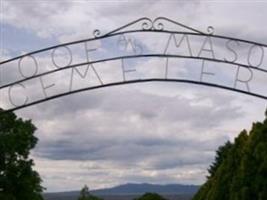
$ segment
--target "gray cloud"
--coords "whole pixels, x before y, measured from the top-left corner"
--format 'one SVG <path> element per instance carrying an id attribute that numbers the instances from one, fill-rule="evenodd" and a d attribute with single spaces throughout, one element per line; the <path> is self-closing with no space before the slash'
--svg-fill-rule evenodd
<path id="1" fill-rule="evenodd" d="M 68 99 L 70 105 L 75 105 L 75 112 L 64 104 L 67 100 L 53 104 L 53 111 L 47 115 L 43 123 L 47 123 L 49 118 L 52 122 L 56 119 L 66 123 L 56 123 L 48 129 L 42 129 L 40 134 L 49 135 L 49 132 L 59 135 L 56 139 L 52 137 L 44 138 L 40 142 L 34 154 L 35 156 L 42 157 L 53 160 L 102 161 L 109 161 L 124 166 L 152 159 L 146 167 L 155 170 L 162 170 L 187 165 L 198 165 L 211 162 L 214 154 L 208 153 L 213 151 L 229 138 L 220 134 L 216 135 L 215 128 L 221 126 L 230 120 L 242 116 L 238 107 L 224 107 L 219 99 L 212 100 L 209 106 L 198 105 L 192 106 L 188 100 L 183 98 L 161 96 L 143 93 L 135 89 L 125 88 L 110 89 L 110 92 L 95 92 L 84 98 L 74 96 Z M 94 96 L 94 102 L 98 102 L 97 105 L 91 106 L 86 103 L 90 96 Z M 207 135 L 203 135 L 208 130 L 215 132 Z M 85 117 L 91 114 L 96 117 Z M 55 129 L 63 130 L 55 133 Z M 205 117 L 201 114 L 205 112 Z M 214 123 L 212 119 L 217 119 Z M 127 98 L 130 96 L 134 98 Z M 201 101 L 196 99 L 197 102 Z"/>
<path id="2" fill-rule="evenodd" d="M 36 167 L 41 174 L 49 190 L 68 190 L 77 189 L 85 183 L 91 184 L 93 188 L 109 186 L 127 182 L 182 183 L 202 183 L 205 179 L 206 169 L 213 159 L 217 147 L 229 139 L 233 139 L 241 129 L 250 127 L 251 121 L 261 120 L 265 103 L 250 97 L 234 95 L 225 91 L 191 85 L 175 84 L 154 84 L 130 85 L 104 89 L 77 94 L 48 102 L 16 112 L 20 116 L 33 119 L 38 128 L 36 135 L 40 139 L 37 147 L 32 154 L 36 163 Z M 212 3 L 197 1 L 152 1 L 139 1 L 128 3 L 115 2 L 105 3 L 66 1 L 56 1 L 52 3 L 44 1 L 24 1 L 20 2 L 4 0 L 4 22 L 11 26 L 33 32 L 40 38 L 50 37 L 61 42 L 90 37 L 93 29 L 99 28 L 105 32 L 140 17 L 146 15 L 152 18 L 162 15 L 203 30 L 209 25 L 214 25 L 217 33 L 248 37 L 254 39 L 254 34 L 263 38 L 261 20 L 266 16 L 265 12 L 260 12 L 259 3 L 253 4 Z M 244 23 L 249 24 L 245 30 Z"/>

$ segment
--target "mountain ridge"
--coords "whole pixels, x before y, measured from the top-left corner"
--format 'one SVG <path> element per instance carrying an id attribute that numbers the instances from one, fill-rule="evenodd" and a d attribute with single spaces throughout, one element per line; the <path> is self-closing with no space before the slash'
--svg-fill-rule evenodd
<path id="1" fill-rule="evenodd" d="M 196 192 L 196 191 L 199 187 L 200 186 L 193 185 L 173 184 L 159 184 L 139 183 L 128 183 L 120 185 L 110 188 L 94 190 L 90 191 L 94 194 L 139 194 L 147 192 L 155 192 L 161 194 L 182 194 Z"/>
<path id="2" fill-rule="evenodd" d="M 147 192 L 153 192 L 164 195 L 187 195 L 191 196 L 197 192 L 200 186 L 196 185 L 172 184 L 160 184 L 138 183 L 127 183 L 125 184 L 119 185 L 114 187 L 108 188 L 99 189 L 90 191 L 93 195 L 102 196 L 118 196 L 137 195 L 141 195 Z M 62 192 L 44 193 L 44 196 L 45 200 L 72 200 L 76 199 L 79 195 L 80 191 L 68 191 L 66 192 Z"/>

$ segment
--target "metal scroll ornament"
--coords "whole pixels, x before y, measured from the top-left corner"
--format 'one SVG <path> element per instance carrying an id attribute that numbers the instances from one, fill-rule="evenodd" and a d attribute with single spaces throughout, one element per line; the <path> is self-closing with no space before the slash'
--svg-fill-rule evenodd
<path id="1" fill-rule="evenodd" d="M 107 36 L 113 34 L 122 32 L 124 30 L 132 30 L 134 29 L 130 27 L 135 27 L 134 30 L 142 31 L 162 31 L 167 29 L 164 27 L 168 27 L 164 24 L 174 25 L 177 27 L 185 29 L 188 32 L 192 32 L 205 35 L 208 34 L 213 34 L 214 32 L 214 28 L 210 25 L 207 29 L 207 33 L 198 30 L 191 27 L 178 22 L 165 17 L 159 17 L 152 20 L 150 18 L 144 17 L 139 19 L 138 19 L 118 28 L 114 30 L 103 35 L 101 35 L 101 33 L 99 29 L 94 30 L 93 34 L 95 38 Z"/>

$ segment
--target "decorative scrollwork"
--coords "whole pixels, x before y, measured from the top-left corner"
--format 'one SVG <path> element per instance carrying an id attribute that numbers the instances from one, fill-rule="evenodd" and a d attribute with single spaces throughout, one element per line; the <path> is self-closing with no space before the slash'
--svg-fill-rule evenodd
<path id="1" fill-rule="evenodd" d="M 156 18 L 153 22 L 153 30 L 164 30 L 164 24 L 158 20 L 160 20 L 160 18 Z"/>
<path id="2" fill-rule="evenodd" d="M 194 33 L 204 34 L 204 33 L 198 30 L 191 27 L 175 21 L 165 17 L 159 17 L 155 19 L 154 18 L 153 25 L 152 29 L 155 30 L 159 31 L 161 30 L 165 30 L 165 24 L 162 22 L 166 22 L 168 23 L 176 26 L 187 30 L 187 31 L 196 32 Z"/>
<path id="3" fill-rule="evenodd" d="M 208 26 L 207 29 L 207 33 L 211 35 L 214 34 L 215 29 L 214 28 L 213 26 Z"/>
<path id="4" fill-rule="evenodd" d="M 113 34 L 122 32 L 122 30 L 126 29 L 130 29 L 128 28 L 134 26 L 139 26 L 139 28 L 133 30 L 142 31 L 150 31 L 148 30 L 155 31 L 161 31 L 165 30 L 166 26 L 165 24 L 166 22 L 169 24 L 174 25 L 181 28 L 186 29 L 184 30 L 188 31 L 201 34 L 207 34 L 191 27 L 175 21 L 165 17 L 158 17 L 153 20 L 149 19 L 151 18 L 144 17 L 142 18 L 140 18 L 129 23 L 114 30 L 103 35 L 101 36 L 105 36 Z M 208 34 L 213 34 L 214 30 L 214 28 L 210 26 L 207 28 Z M 95 30 L 94 33 L 94 37 L 100 37 L 101 35 L 99 30 Z M 140 26 L 141 23 L 141 28 Z"/>
<path id="5" fill-rule="evenodd" d="M 142 28 L 142 30 L 151 30 L 153 26 L 153 23 L 151 19 L 147 18 L 146 18 L 141 21 L 143 21 L 141 26 Z"/>
<path id="6" fill-rule="evenodd" d="M 93 31 L 93 36 L 96 38 L 101 36 L 101 33 L 99 29 L 97 29 Z"/>

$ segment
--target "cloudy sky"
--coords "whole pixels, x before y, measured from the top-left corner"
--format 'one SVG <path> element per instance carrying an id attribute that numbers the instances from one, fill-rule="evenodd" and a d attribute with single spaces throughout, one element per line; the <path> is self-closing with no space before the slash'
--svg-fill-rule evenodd
<path id="1" fill-rule="evenodd" d="M 76 94 L 57 99 L 17 111 L 18 116 L 31 119 L 38 129 L 36 135 L 39 139 L 39 143 L 32 153 L 36 166 L 43 179 L 43 185 L 50 191 L 61 191 L 79 189 L 86 183 L 91 189 L 107 187 L 130 182 L 201 184 L 205 181 L 208 167 L 213 160 L 217 148 L 228 140 L 233 140 L 242 129 L 250 129 L 252 122 L 262 120 L 266 106 L 266 101 L 250 96 L 219 89 L 196 85 L 177 83 L 142 83 L 111 87 Z M 112 1 L 58 0 L 53 1 L 43 0 L 1 0 L 1 61 L 35 50 L 58 44 L 92 37 L 93 30 L 98 28 L 102 32 L 107 32 L 141 17 L 148 17 L 152 19 L 163 16 L 183 23 L 205 32 L 208 26 L 214 26 L 216 34 L 242 38 L 267 44 L 267 28 L 264 24 L 267 14 L 267 4 L 263 1 L 174 1 L 155 0 L 151 1 Z M 135 67 L 141 70 L 140 74 L 144 73 L 157 74 L 151 67 L 163 61 L 152 59 L 129 62 L 130 67 Z M 106 80 L 117 77 L 115 63 L 103 63 L 107 74 Z M 199 63 L 195 62 L 181 61 L 180 72 L 194 74 L 190 69 Z M 0 73 L 2 80 L 16 79 L 16 73 L 12 70 Z M 159 38 L 152 36 L 148 44 L 154 44 L 153 48 L 160 48 L 161 44 Z M 101 50 L 107 55 L 112 55 L 113 51 L 108 41 Z M 67 74 L 62 73 L 54 79 L 60 80 L 60 87 L 64 87 Z M 48 55 L 40 55 L 40 59 L 44 67 L 49 68 Z M 35 95 L 38 91 L 31 82 L 29 94 Z M 140 43 L 146 38 L 142 36 L 136 36 L 136 41 Z M 1 107 L 7 105 L 2 94 L 1 99 Z M 226 84 L 227 75 L 221 77 Z M 258 81 L 265 84 L 266 77 Z M 76 87 L 81 86 L 82 82 L 76 82 Z"/>

